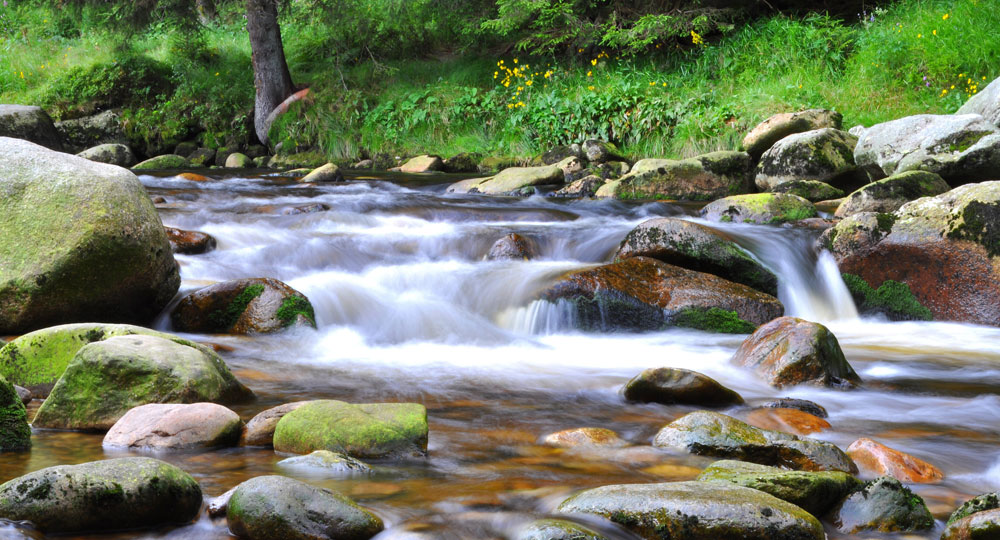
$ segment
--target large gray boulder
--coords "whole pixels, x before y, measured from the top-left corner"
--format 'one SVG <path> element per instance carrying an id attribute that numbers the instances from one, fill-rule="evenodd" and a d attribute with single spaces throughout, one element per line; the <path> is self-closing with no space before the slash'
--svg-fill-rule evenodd
<path id="1" fill-rule="evenodd" d="M 839 188 L 857 182 L 854 149 L 858 142 L 858 138 L 846 132 L 831 128 L 824 128 L 785 137 L 764 153 L 758 166 L 755 182 L 760 191 L 771 191 L 782 184 L 798 180 L 810 180 L 823 182 Z"/>
<path id="2" fill-rule="evenodd" d="M 8 137 L 26 140 L 60 152 L 63 148 L 59 135 L 49 115 L 39 107 L 32 106 L 0 104 L 0 137 Z"/>
<path id="3" fill-rule="evenodd" d="M 890 213 L 896 211 L 906 203 L 922 197 L 939 195 L 946 192 L 950 189 L 947 183 L 937 174 L 923 171 L 908 171 L 864 186 L 850 194 L 840 205 L 835 213 L 836 217 L 844 217 L 863 212 L 873 212 Z"/>
<path id="4" fill-rule="evenodd" d="M 67 151 L 74 152 L 79 152 L 87 148 L 107 144 L 127 144 L 129 140 L 124 131 L 120 117 L 115 111 L 109 110 L 92 116 L 56 122 L 55 127 L 61 137 Z"/>
<path id="5" fill-rule="evenodd" d="M 92 320 L 111 322 L 149 322 L 173 297 L 180 285 L 179 271 L 162 224 L 145 189 L 135 175 L 124 169 L 53 151 L 26 141 L 0 137 L 0 261 L 5 261 L 0 267 L 0 334 L 17 334 L 55 324 Z"/>
<path id="6" fill-rule="evenodd" d="M 525 188 L 550 185 L 561 185 L 564 181 L 564 171 L 555 165 L 536 167 L 513 167 L 505 169 L 493 177 L 465 180 L 451 185 L 446 191 L 453 193 L 478 193 L 490 195 L 497 195 L 514 194 Z"/>
<path id="7" fill-rule="evenodd" d="M 833 524 L 840 532 L 853 535 L 867 531 L 873 531 L 886 533 L 923 531 L 931 529 L 934 525 L 934 520 L 923 500 L 893 477 L 881 477 L 867 483 L 860 489 L 849 496 L 831 511 L 830 517 Z"/>
<path id="8" fill-rule="evenodd" d="M 78 153 L 77 156 L 92 161 L 114 165 L 122 167 L 130 167 L 136 163 L 136 158 L 130 148 L 124 144 L 114 144 L 108 143 L 89 148 Z"/>
<path id="9" fill-rule="evenodd" d="M 793 113 L 782 113 L 770 117 L 754 128 L 744 137 L 742 144 L 745 150 L 756 162 L 769 149 L 782 139 L 793 134 L 826 128 L 842 129 L 842 115 L 834 111 L 819 109 L 811 109 Z"/>
<path id="10" fill-rule="evenodd" d="M 1000 78 L 997 78 L 986 87 L 971 97 L 956 113 L 957 115 L 976 114 L 983 116 L 988 121 L 1000 129 Z"/>
<path id="11" fill-rule="evenodd" d="M 178 331 L 241 334 L 254 334 L 278 332 L 295 327 L 305 327 L 316 328 L 314 308 L 306 297 L 283 282 L 269 278 L 249 278 L 218 283 L 193 292 L 180 300 L 171 313 L 171 321 Z"/>
<path id="12" fill-rule="evenodd" d="M 757 224 L 778 224 L 816 217 L 818 213 L 814 205 L 804 198 L 788 193 L 759 193 L 731 196 L 716 200 L 703 207 L 700 212 L 701 216 L 710 221 Z"/>
<path id="13" fill-rule="evenodd" d="M 729 195 L 747 193 L 750 187 L 751 171 L 750 155 L 742 152 L 719 151 L 683 160 L 657 159 L 646 159 L 636 162 L 629 173 L 621 178 L 604 184 L 596 193 L 596 197 L 612 197 L 625 200 L 638 199 L 712 200 Z"/>

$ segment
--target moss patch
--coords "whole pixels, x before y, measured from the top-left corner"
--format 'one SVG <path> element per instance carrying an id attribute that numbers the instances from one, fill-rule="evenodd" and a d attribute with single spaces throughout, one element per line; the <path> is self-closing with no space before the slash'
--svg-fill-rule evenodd
<path id="1" fill-rule="evenodd" d="M 287 327 L 292 325 L 300 314 L 307 319 L 312 326 L 316 327 L 314 308 L 311 304 L 308 299 L 300 296 L 290 296 L 283 301 L 276 314 L 277 318 L 281 321 L 283 326 Z"/>
<path id="2" fill-rule="evenodd" d="M 756 329 L 756 325 L 740 318 L 737 312 L 714 307 L 706 310 L 691 308 L 684 309 L 675 314 L 672 321 L 677 326 L 702 330 L 719 333 L 742 334 L 750 334 Z"/>
<path id="3" fill-rule="evenodd" d="M 222 330 L 228 329 L 235 325 L 239 318 L 246 310 L 250 303 L 264 292 L 265 286 L 261 284 L 254 284 L 247 287 L 229 303 L 225 309 L 216 310 L 208 315 L 208 318 L 213 327 Z"/>
<path id="4" fill-rule="evenodd" d="M 933 319 L 932 312 L 918 301 L 907 284 L 891 280 L 885 280 L 876 290 L 872 287 L 862 278 L 856 275 L 844 273 L 842 277 L 859 309 L 862 313 L 873 312 L 882 313 L 894 320 L 921 320 L 928 321 Z"/>

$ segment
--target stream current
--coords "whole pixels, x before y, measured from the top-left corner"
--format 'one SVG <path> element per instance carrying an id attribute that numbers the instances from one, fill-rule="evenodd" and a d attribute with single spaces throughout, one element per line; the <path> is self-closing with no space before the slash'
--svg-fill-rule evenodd
<path id="1" fill-rule="evenodd" d="M 779 276 L 779 296 L 788 314 L 827 324 L 836 334 L 848 359 L 866 383 L 849 392 L 803 386 L 777 391 L 729 361 L 744 337 L 678 329 L 642 334 L 592 334 L 573 329 L 572 318 L 560 307 L 533 299 L 563 273 L 607 262 L 629 230 L 647 219 L 666 215 L 696 220 L 694 207 L 659 202 L 642 204 L 595 200 L 492 198 L 444 193 L 456 177 L 348 173 L 346 184 L 303 185 L 284 178 L 242 174 L 199 183 L 175 177 L 141 176 L 150 194 L 168 199 L 159 209 L 164 225 L 209 233 L 218 240 L 218 249 L 204 255 L 179 255 L 183 294 L 217 281 L 249 277 L 274 277 L 307 295 L 315 307 L 319 329 L 264 336 L 187 336 L 218 345 L 235 375 L 256 392 L 259 400 L 233 408 L 246 420 L 267 407 L 304 399 L 338 399 L 351 402 L 416 401 L 429 408 L 429 457 L 412 462 L 373 462 L 374 476 L 331 478 L 276 466 L 284 457 L 262 447 L 154 455 L 190 472 L 212 497 L 255 475 L 283 474 L 342 492 L 375 511 L 387 524 L 377 539 L 432 538 L 507 538 L 522 524 L 549 513 L 574 490 L 616 483 L 644 483 L 693 479 L 713 458 L 668 454 L 648 446 L 659 428 L 696 407 L 624 403 L 618 389 L 644 368 L 667 366 L 697 370 L 739 392 L 749 401 L 786 396 L 811 400 L 827 408 L 831 429 L 811 435 L 845 448 L 858 437 L 869 437 L 937 465 L 946 475 L 940 484 L 911 486 L 925 500 L 939 523 L 925 538 L 937 538 L 949 513 L 968 497 L 1000 488 L 1000 329 L 942 322 L 890 322 L 858 316 L 831 257 L 812 252 L 816 230 L 709 223 L 732 237 Z M 4 480 L 49 466 L 140 454 L 104 451 L 100 435 L 36 430 L 31 453 L 0 453 L 0 477 Z M 549 433 L 584 426 L 611 428 L 634 446 L 613 450 L 562 450 L 539 443 Z M 230 539 L 224 521 L 202 516 L 198 522 L 180 528 L 75 538 Z M 537 239 L 542 254 L 537 260 L 492 262 L 482 260 L 492 243 L 512 231 Z M 286 209 L 320 203 L 329 210 L 286 215 Z M 634 538 L 623 531 L 602 529 L 612 538 Z M 172 331 L 165 315 L 156 328 Z M 828 528 L 830 538 L 845 537 Z"/>

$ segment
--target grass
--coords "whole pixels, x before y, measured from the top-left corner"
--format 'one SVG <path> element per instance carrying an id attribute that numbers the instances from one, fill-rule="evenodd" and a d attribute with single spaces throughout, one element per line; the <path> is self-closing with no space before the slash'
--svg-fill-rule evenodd
<path id="1" fill-rule="evenodd" d="M 818 14 L 799 19 L 776 15 L 694 44 L 681 40 L 652 45 L 646 54 L 619 57 L 614 51 L 587 50 L 574 57 L 488 57 L 451 53 L 441 42 L 416 57 L 377 61 L 360 51 L 352 58 L 321 53 L 332 42 L 322 25 L 293 11 L 282 20 L 285 46 L 294 80 L 312 87 L 312 98 L 280 119 L 272 136 L 289 152 L 315 146 L 332 158 L 344 161 L 377 154 L 407 155 L 428 152 L 447 156 L 463 152 L 522 157 L 537 155 L 552 146 L 593 137 L 611 140 L 632 157 L 688 157 L 710 151 L 737 148 L 746 130 L 773 113 L 816 107 L 833 108 L 844 114 L 845 126 L 868 125 L 912 114 L 953 112 L 1000 73 L 1000 0 L 903 0 L 857 20 L 838 20 Z M 106 24 L 98 7 L 85 7 L 70 15 L 64 9 L 36 3 L 9 8 L 0 18 L 0 54 L 11 66 L 0 65 L 0 102 L 41 104 L 60 117 L 84 113 L 100 92 L 102 78 L 84 77 L 136 59 L 166 68 L 167 86 L 140 79 L 126 99 L 117 98 L 133 136 L 151 152 L 193 137 L 210 146 L 248 141 L 253 91 L 247 39 L 238 16 L 200 30 L 195 37 L 163 22 L 131 36 Z"/>

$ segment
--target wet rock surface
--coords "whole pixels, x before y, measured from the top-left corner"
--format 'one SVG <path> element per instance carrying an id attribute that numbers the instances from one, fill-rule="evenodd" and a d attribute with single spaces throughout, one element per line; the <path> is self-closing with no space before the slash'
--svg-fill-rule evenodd
<path id="1" fill-rule="evenodd" d="M 624 398 L 629 401 L 649 403 L 696 405 L 712 407 L 722 407 L 743 404 L 743 399 L 737 392 L 725 387 L 710 377 L 693 371 L 676 368 L 658 368 L 645 370 L 627 383 L 622 390 Z"/>
<path id="2" fill-rule="evenodd" d="M 251 278 L 224 282 L 204 288 L 188 295 L 180 301 L 171 313 L 171 320 L 178 331 L 241 334 L 270 333 L 280 331 L 293 327 L 316 327 L 314 310 L 308 298 L 280 281 L 269 278 Z"/>
<path id="3" fill-rule="evenodd" d="M 848 534 L 854 534 L 866 531 L 885 532 L 910 532 L 926 530 L 933 527 L 934 521 L 923 500 L 893 478 L 883 477 L 867 483 L 859 490 L 847 497 L 844 501 L 831 511 L 829 518 L 839 531 Z"/>

